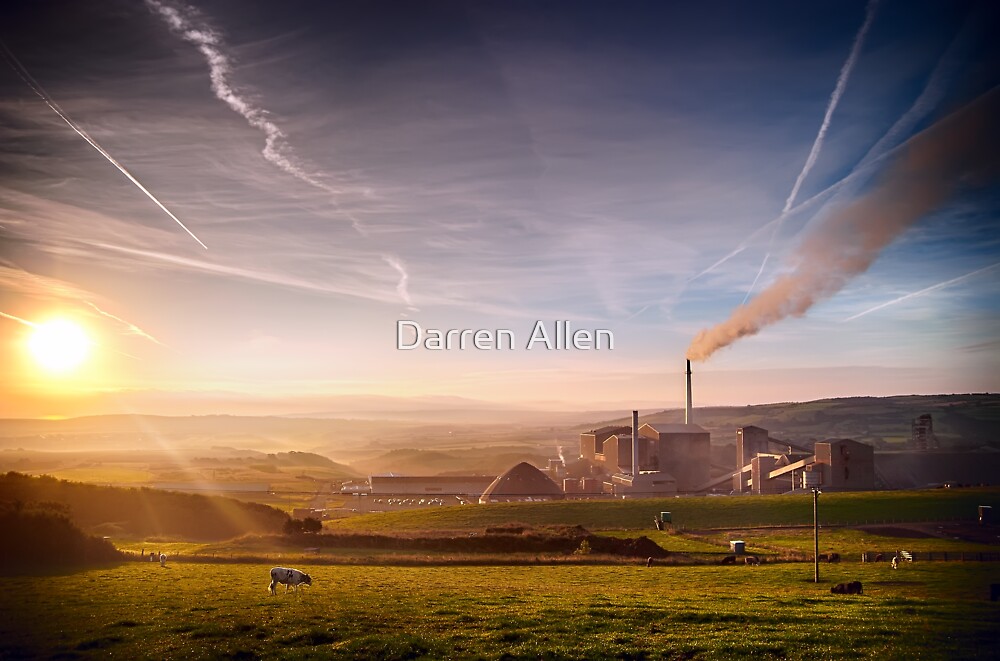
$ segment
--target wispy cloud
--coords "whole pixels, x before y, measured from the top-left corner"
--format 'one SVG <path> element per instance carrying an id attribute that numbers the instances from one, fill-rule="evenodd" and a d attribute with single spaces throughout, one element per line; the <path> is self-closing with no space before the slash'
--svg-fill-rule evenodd
<path id="1" fill-rule="evenodd" d="M 156 338 L 133 323 L 106 311 L 93 302 L 98 296 L 61 280 L 32 273 L 10 265 L 0 264 L 0 290 L 19 297 L 47 302 L 57 302 L 59 306 L 85 307 L 123 327 L 126 334 L 138 336 L 161 346 L 166 346 Z M 35 325 L 31 322 L 6 313 L 0 313 L 3 316 L 30 326 Z"/>
<path id="2" fill-rule="evenodd" d="M 400 278 L 396 290 L 400 297 L 411 309 L 415 310 L 408 288 L 409 276 L 404 265 L 399 258 L 393 255 L 383 255 L 383 260 L 398 272 Z"/>
<path id="3" fill-rule="evenodd" d="M 336 196 L 342 194 L 344 190 L 325 181 L 319 174 L 307 171 L 295 156 L 285 133 L 269 116 L 268 111 L 253 104 L 232 82 L 232 67 L 230 59 L 224 51 L 225 45 L 220 35 L 209 26 L 197 21 L 195 9 L 178 3 L 176 8 L 154 0 L 146 0 L 146 4 L 164 20 L 168 26 L 200 51 L 208 64 L 212 90 L 217 97 L 245 119 L 249 125 L 263 132 L 266 141 L 262 153 L 265 159 L 288 174 L 311 186 Z M 357 218 L 347 213 L 355 229 L 363 233 L 363 229 Z M 364 192 L 371 193 L 368 188 Z"/>
<path id="4" fill-rule="evenodd" d="M 961 283 L 995 269 L 1000 266 L 1000 261 L 990 265 L 948 280 L 899 297 L 875 306 L 844 319 L 843 322 L 848 322 L 885 308 L 926 294 L 935 291 Z"/>

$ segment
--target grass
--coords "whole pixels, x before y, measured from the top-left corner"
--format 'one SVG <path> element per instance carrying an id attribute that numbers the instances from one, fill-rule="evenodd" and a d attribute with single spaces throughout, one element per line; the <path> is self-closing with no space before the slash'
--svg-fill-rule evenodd
<path id="1" fill-rule="evenodd" d="M 679 529 L 746 528 L 770 525 L 803 525 L 812 523 L 812 498 L 810 494 L 795 495 L 755 496 L 724 498 L 694 497 L 652 499 L 493 504 L 487 507 L 470 505 L 397 512 L 374 513 L 328 522 L 325 526 L 332 531 L 478 530 L 490 525 L 498 525 L 515 521 L 532 525 L 579 524 L 590 530 L 650 529 L 655 515 L 661 511 L 672 511 L 673 527 Z M 995 488 L 827 493 L 820 497 L 820 524 L 860 524 L 891 521 L 936 521 L 977 518 L 977 505 L 991 505 L 1000 512 L 1000 489 Z"/>
<path id="2" fill-rule="evenodd" d="M 314 586 L 300 594 L 267 595 L 268 565 L 153 565 L 137 562 L 61 576 L 6 579 L 0 602 L 0 656 L 146 658 L 374 658 L 539 659 L 644 658 L 945 659 L 994 657 L 1000 629 L 1000 611 L 988 599 L 988 583 L 1000 581 L 997 563 L 914 563 L 894 572 L 885 565 L 823 565 L 823 583 L 812 584 L 810 565 L 767 565 L 760 567 L 356 567 L 302 566 L 313 575 Z M 865 584 L 863 596 L 831 596 L 830 584 L 858 579 Z"/>

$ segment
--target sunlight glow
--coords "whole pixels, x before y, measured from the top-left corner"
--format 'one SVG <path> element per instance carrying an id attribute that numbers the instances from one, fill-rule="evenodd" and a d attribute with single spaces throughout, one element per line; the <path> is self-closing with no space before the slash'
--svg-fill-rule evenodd
<path id="1" fill-rule="evenodd" d="M 33 357 L 38 364 L 48 371 L 62 373 L 71 371 L 81 364 L 87 357 L 90 351 L 91 341 L 81 327 L 74 322 L 62 319 L 56 319 L 37 325 L 28 342 L 28 347 Z"/>

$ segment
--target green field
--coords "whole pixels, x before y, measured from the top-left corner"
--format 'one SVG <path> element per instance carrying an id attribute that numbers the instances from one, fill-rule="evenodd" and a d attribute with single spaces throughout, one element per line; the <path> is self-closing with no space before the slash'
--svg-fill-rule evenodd
<path id="1" fill-rule="evenodd" d="M 823 566 L 823 583 L 811 583 L 812 567 L 806 564 L 722 567 L 378 567 L 301 567 L 312 574 L 314 585 L 298 594 L 267 595 L 268 564 L 155 564 L 136 562 L 66 576 L 7 578 L 0 602 L 0 657 L 219 658 L 471 658 L 494 659 L 680 658 L 927 659 L 994 658 L 1000 638 L 1000 609 L 988 599 L 988 584 L 1000 581 L 1000 567 L 995 563 L 915 563 L 894 571 L 884 564 Z M 830 595 L 831 583 L 858 579 L 866 586 L 863 596 Z"/>
<path id="2" fill-rule="evenodd" d="M 812 496 L 808 493 L 799 495 L 728 497 L 693 497 L 623 500 L 589 500 L 494 504 L 487 507 L 472 505 L 369 514 L 331 522 L 326 525 L 332 531 L 476 530 L 487 526 L 518 522 L 534 525 L 581 525 L 589 530 L 634 529 L 650 530 L 654 516 L 662 511 L 671 511 L 673 527 L 677 529 L 748 528 L 778 525 L 803 525 L 812 523 Z M 1000 488 L 980 488 L 976 489 L 937 489 L 931 490 L 828 493 L 820 496 L 820 521 L 823 525 L 880 523 L 898 521 L 976 520 L 978 505 L 989 505 L 1000 512 Z"/>
<path id="3" fill-rule="evenodd" d="M 167 552 L 167 567 L 141 560 L 67 574 L 5 577 L 0 604 L 0 658 L 106 658 L 579 659 L 781 659 L 994 659 L 1000 639 L 1000 608 L 990 600 L 990 585 L 1000 583 L 1000 562 L 914 562 L 892 571 L 888 563 L 860 563 L 860 551 L 996 551 L 998 528 L 974 526 L 977 505 L 1000 507 L 1000 489 L 822 494 L 820 501 L 820 551 L 842 553 L 843 562 L 820 564 L 821 583 L 813 583 L 810 562 L 774 562 L 811 554 L 811 495 L 532 503 L 448 507 L 369 515 L 328 523 L 326 532 L 397 533 L 414 537 L 487 535 L 488 526 L 518 523 L 555 534 L 575 524 L 614 537 L 647 536 L 673 554 L 646 568 L 643 557 L 532 553 L 516 545 L 508 552 L 473 553 L 336 547 L 315 536 L 250 535 L 211 543 L 147 538 L 114 541 L 123 551 Z M 314 585 L 298 594 L 267 594 L 268 570 L 273 565 L 295 566 L 312 574 Z M 768 562 L 758 567 L 717 564 L 737 537 Z M 864 582 L 864 595 L 832 596 L 830 586 L 855 579 Z M 672 511 L 673 529 L 661 532 L 652 529 L 654 514 Z M 942 521 L 924 526 L 883 522 Z"/>

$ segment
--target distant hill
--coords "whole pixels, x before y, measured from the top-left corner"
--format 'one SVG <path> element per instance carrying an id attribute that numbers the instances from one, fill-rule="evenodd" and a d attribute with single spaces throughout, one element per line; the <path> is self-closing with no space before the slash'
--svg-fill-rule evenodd
<path id="1" fill-rule="evenodd" d="M 324 468 L 344 477 L 352 477 L 357 476 L 357 472 L 351 467 L 335 462 L 325 456 L 310 452 L 289 451 L 266 455 L 266 462 L 272 462 L 278 466 L 294 468 Z"/>
<path id="2" fill-rule="evenodd" d="M 922 414 L 932 414 L 935 433 L 943 448 L 956 449 L 990 446 L 1000 449 L 1000 395 L 993 394 L 837 398 L 798 403 L 782 403 L 737 407 L 714 407 L 694 408 L 694 421 L 712 433 L 713 444 L 735 443 L 737 428 L 752 425 L 767 429 L 772 437 L 807 446 L 818 440 L 833 438 L 850 438 L 871 444 L 880 449 L 904 449 L 910 438 L 912 420 Z M 642 416 L 639 422 L 683 422 L 684 410 L 678 409 Z M 575 428 L 580 431 L 611 424 L 631 424 L 627 416 Z"/>
<path id="3" fill-rule="evenodd" d="M 264 453 L 279 455 L 295 450 L 331 458 L 336 466 L 311 464 L 330 475 L 349 476 L 357 472 L 398 472 L 432 474 L 447 472 L 500 472 L 522 460 L 540 465 L 562 446 L 569 459 L 577 453 L 580 432 L 610 424 L 629 424 L 628 412 L 533 412 L 521 418 L 513 408 L 489 408 L 489 415 L 477 416 L 476 402 L 446 397 L 431 402 L 430 418 L 448 420 L 451 411 L 461 408 L 462 415 L 450 421 L 437 421 L 229 416 L 182 416 L 111 415 L 58 420 L 0 419 L 0 450 L 19 448 L 39 452 L 130 451 L 177 453 L 178 449 L 197 450 L 197 456 L 225 459 L 225 446 L 232 457 L 255 455 L 261 465 L 268 460 Z M 924 413 L 932 414 L 937 436 L 943 449 L 963 449 L 990 446 L 1000 449 L 1000 394 L 947 395 L 847 398 L 733 407 L 696 407 L 694 420 L 711 432 L 713 443 L 722 454 L 712 460 L 724 464 L 722 446 L 735 443 L 736 428 L 752 424 L 769 430 L 773 437 L 808 446 L 815 441 L 843 436 L 872 444 L 881 449 L 903 449 L 910 438 L 912 419 Z M 367 410 L 380 404 L 400 406 L 400 398 L 378 399 L 364 398 L 340 403 L 364 409 L 358 413 L 374 418 L 393 415 L 393 410 Z M 643 415 L 640 421 L 683 422 L 683 410 L 679 408 Z M 416 455 L 409 458 L 388 453 L 405 449 L 440 452 L 447 456 Z M 418 401 L 409 401 L 406 410 L 393 409 L 419 419 Z M 509 463 L 503 466 L 496 456 L 496 448 L 509 447 Z M 14 459 L 0 452 L 0 465 L 19 471 Z"/>
<path id="4" fill-rule="evenodd" d="M 277 450 L 310 450 L 320 447 L 347 446 L 408 432 L 414 425 L 400 422 L 376 422 L 363 420 L 307 419 L 266 416 L 231 416 L 225 415 L 195 416 L 104 415 L 55 420 L 29 419 L 0 419 L 0 448 L 20 448 L 51 451 L 104 450 L 122 450 L 142 447 L 165 448 L 204 448 L 220 446 L 273 452 Z"/>

